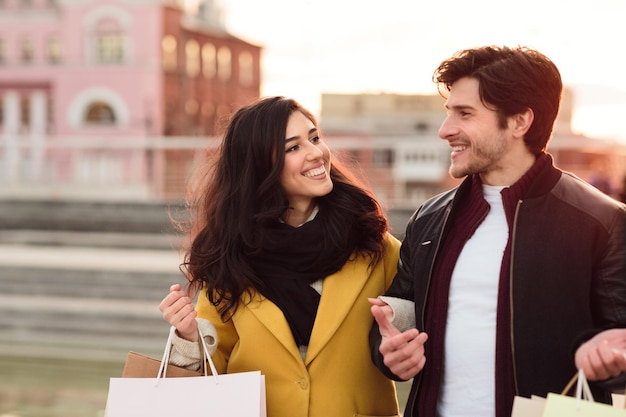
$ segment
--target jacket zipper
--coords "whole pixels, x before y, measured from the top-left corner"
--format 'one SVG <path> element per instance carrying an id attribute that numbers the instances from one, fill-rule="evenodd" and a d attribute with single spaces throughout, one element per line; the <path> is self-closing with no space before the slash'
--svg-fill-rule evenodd
<path id="1" fill-rule="evenodd" d="M 509 298 L 510 320 L 510 332 L 511 354 L 514 382 L 514 387 L 516 395 L 519 395 L 517 372 L 515 358 L 515 350 L 513 324 L 514 320 L 513 313 L 513 271 L 515 248 L 515 242 L 518 218 L 520 207 L 523 201 L 519 200 L 516 207 L 512 228 L 511 241 L 511 248 L 509 272 Z"/>

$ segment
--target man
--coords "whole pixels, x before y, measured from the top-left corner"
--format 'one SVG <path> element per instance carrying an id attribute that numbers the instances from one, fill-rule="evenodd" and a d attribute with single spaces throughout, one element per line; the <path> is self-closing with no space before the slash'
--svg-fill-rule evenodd
<path id="1" fill-rule="evenodd" d="M 479 416 L 510 417 L 514 395 L 526 396 L 560 392 L 580 368 L 592 383 L 596 400 L 609 402 L 607 387 L 626 367 L 626 289 L 625 206 L 569 173 L 557 169 L 546 149 L 559 108 L 562 83 L 558 68 L 544 55 L 528 48 L 484 47 L 459 52 L 436 68 L 433 79 L 446 99 L 447 116 L 438 133 L 451 147 L 450 175 L 465 180 L 456 188 L 428 200 L 411 216 L 401 250 L 397 276 L 384 297 L 370 300 L 376 321 L 370 334 L 373 361 L 389 377 L 400 381 L 414 378 L 404 416 L 436 417 Z M 390 323 L 399 316 L 406 317 L 407 300 L 417 328 L 406 330 Z"/>

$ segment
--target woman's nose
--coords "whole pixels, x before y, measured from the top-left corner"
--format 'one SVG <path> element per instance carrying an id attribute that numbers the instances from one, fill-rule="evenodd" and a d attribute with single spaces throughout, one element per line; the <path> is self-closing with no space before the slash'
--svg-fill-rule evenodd
<path id="1" fill-rule="evenodd" d="M 310 144 L 308 148 L 307 156 L 312 159 L 316 159 L 321 157 L 322 155 L 323 157 L 323 151 L 317 146 L 313 144 Z"/>

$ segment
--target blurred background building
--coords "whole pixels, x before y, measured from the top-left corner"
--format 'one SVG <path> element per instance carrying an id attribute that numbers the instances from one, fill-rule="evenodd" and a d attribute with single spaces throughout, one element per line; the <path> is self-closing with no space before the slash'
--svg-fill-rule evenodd
<path id="1" fill-rule="evenodd" d="M 0 196 L 11 198 L 146 201 L 176 201 L 182 199 L 199 150 L 217 147 L 223 127 L 234 110 L 258 98 L 261 90 L 262 47 L 237 38 L 225 31 L 219 2 L 203 0 L 192 14 L 173 0 L 132 1 L 128 0 L 1 0 L 0 13 Z M 386 208 L 411 208 L 454 183 L 447 175 L 449 151 L 445 142 L 438 139 L 437 130 L 445 115 L 439 95 L 367 94 L 322 94 L 320 123 L 332 148 L 359 168 Z M 612 194 L 618 192 L 625 169 L 623 144 L 584 137 L 571 132 L 573 97 L 567 89 L 550 149 L 559 165 L 593 182 L 601 173 Z"/>
<path id="2" fill-rule="evenodd" d="M 91 197 L 94 193 L 113 194 L 111 198 L 135 198 L 170 197 L 171 189 L 183 188 L 192 156 L 188 150 L 193 137 L 216 135 L 233 110 L 259 97 L 261 81 L 261 47 L 234 37 L 225 30 L 220 19 L 220 12 L 210 0 L 201 3 L 197 13 L 189 14 L 178 3 L 159 1 L 110 1 L 2 0 L 0 4 L 0 178 L 4 195 L 54 197 Z"/>
<path id="3" fill-rule="evenodd" d="M 380 201 L 389 208 L 409 210 L 416 207 L 427 198 L 445 190 L 457 182 L 448 176 L 450 149 L 448 143 L 438 137 L 438 130 L 446 115 L 442 97 L 438 95 L 366 94 L 328 94 L 322 94 L 321 107 L 321 126 L 333 149 L 341 153 L 361 170 Z M 618 141 L 585 137 L 572 131 L 573 97 L 571 89 L 566 88 L 552 138 L 547 149 L 554 157 L 557 165 L 565 170 L 573 172 L 589 182 L 600 184 L 599 179 L 603 178 L 608 186 L 603 191 L 616 197 L 621 187 L 622 179 L 626 173 L 626 146 Z"/>

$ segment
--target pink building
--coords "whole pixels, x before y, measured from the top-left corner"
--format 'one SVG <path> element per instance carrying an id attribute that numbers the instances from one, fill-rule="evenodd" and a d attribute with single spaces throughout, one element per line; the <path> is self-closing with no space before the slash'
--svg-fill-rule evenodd
<path id="1" fill-rule="evenodd" d="M 237 38 L 228 33 L 220 22 L 219 10 L 206 0 L 195 14 L 185 13 L 179 4 L 157 0 L 0 0 L 0 163 L 0 178 L 51 175 L 60 179 L 76 176 L 76 169 L 93 170 L 106 158 L 97 143 L 122 144 L 128 148 L 126 158 L 117 153 L 115 159 L 120 182 L 131 180 L 133 176 L 162 175 L 166 161 L 179 152 L 155 154 L 146 150 L 152 140 L 162 142 L 165 136 L 204 136 L 218 134 L 223 121 L 235 109 L 259 97 L 261 47 Z M 82 162 L 62 144 L 73 142 L 97 148 Z"/>

